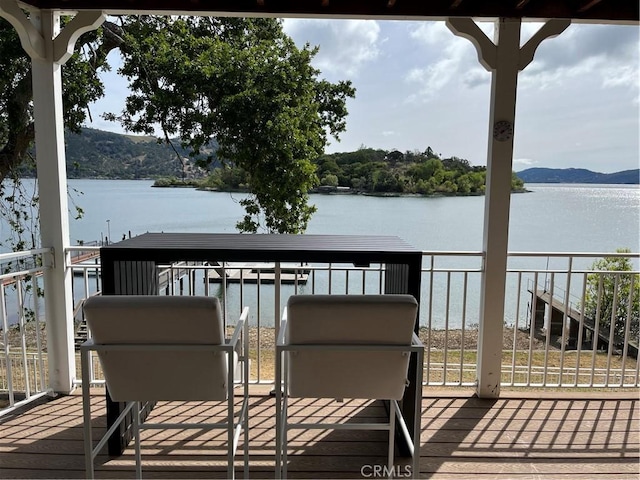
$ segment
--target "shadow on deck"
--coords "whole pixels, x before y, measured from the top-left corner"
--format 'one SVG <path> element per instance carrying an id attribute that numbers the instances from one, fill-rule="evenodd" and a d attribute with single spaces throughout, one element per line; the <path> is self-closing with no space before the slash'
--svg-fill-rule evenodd
<path id="1" fill-rule="evenodd" d="M 640 413 L 638 391 L 594 392 L 504 392 L 499 400 L 477 400 L 470 391 L 425 389 L 420 454 L 420 474 L 411 476 L 407 459 L 399 459 L 395 469 L 399 477 L 448 479 L 477 477 L 489 479 L 638 478 L 640 454 Z M 84 478 L 84 466 L 81 398 L 79 393 L 42 402 L 0 420 L 0 478 Z M 293 431 L 290 436 L 289 478 L 375 478 L 373 469 L 386 463 L 386 436 L 382 431 Z M 198 430 L 151 431 L 143 432 L 143 474 L 145 478 L 225 478 L 224 433 L 219 431 L 202 432 Z M 252 478 L 274 478 L 275 407 L 273 398 L 266 395 L 268 388 L 253 387 L 251 397 L 250 422 L 250 462 Z M 290 412 L 310 420 L 367 422 L 383 416 L 386 411 L 380 402 L 300 401 L 293 403 Z M 222 410 L 214 404 L 201 402 L 162 402 L 154 410 L 152 416 L 167 421 L 201 422 Z M 99 456 L 96 462 L 96 478 L 134 478 L 133 449 L 129 448 L 121 457 Z M 92 401 L 94 427 L 99 431 L 106 423 L 103 392 L 96 389 Z M 238 456 L 237 476 L 242 477 L 241 462 Z"/>

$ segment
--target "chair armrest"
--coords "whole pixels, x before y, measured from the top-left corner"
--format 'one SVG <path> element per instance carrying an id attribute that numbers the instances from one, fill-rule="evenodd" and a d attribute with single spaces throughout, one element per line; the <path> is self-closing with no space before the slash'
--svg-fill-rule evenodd
<path id="1" fill-rule="evenodd" d="M 81 344 L 80 349 L 86 351 L 95 349 L 93 348 L 95 344 L 95 343 L 93 339 L 89 339 L 87 340 Z"/>
<path id="2" fill-rule="evenodd" d="M 232 336 L 228 344 L 233 346 L 234 348 L 237 344 L 240 337 L 241 333 L 245 332 L 246 328 L 246 324 L 248 319 L 249 307 L 244 307 L 238 321 L 236 325 Z"/>
<path id="3" fill-rule="evenodd" d="M 283 316 L 284 317 L 280 324 L 279 330 L 279 334 L 276 342 L 276 346 L 286 346 L 285 339 L 286 328 L 287 322 L 286 317 L 286 313 Z M 286 312 L 286 308 L 285 311 Z"/>

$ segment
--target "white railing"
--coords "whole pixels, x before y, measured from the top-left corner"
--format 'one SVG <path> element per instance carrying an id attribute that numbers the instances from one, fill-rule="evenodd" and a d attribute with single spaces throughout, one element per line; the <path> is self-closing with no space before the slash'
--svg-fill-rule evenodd
<path id="1" fill-rule="evenodd" d="M 0 379 L 0 416 L 9 412 L 50 392 L 48 385 L 46 358 L 46 344 L 41 293 L 42 285 L 41 275 L 49 268 L 51 251 L 46 248 L 26 251 L 0 254 L 0 326 L 1 330 Z"/>
<path id="2" fill-rule="evenodd" d="M 509 254 L 505 308 L 502 383 L 503 387 L 638 387 L 637 338 L 637 323 L 626 322 L 625 338 L 618 345 L 614 342 L 602 343 L 606 334 L 599 334 L 600 341 L 589 344 L 588 333 L 602 330 L 599 325 L 593 325 L 585 314 L 572 321 L 570 305 L 585 305 L 586 283 L 590 275 L 609 276 L 620 279 L 638 274 L 638 268 L 625 272 L 591 271 L 590 264 L 605 257 L 621 258 L 637 264 L 638 254 L 564 253 L 513 252 Z M 384 290 L 384 265 L 361 268 L 346 264 L 283 265 L 258 264 L 254 265 L 236 264 L 196 265 L 180 263 L 161 267 L 161 295 L 217 295 L 221 300 L 228 318 L 234 318 L 245 304 L 251 308 L 252 378 L 254 382 L 271 382 L 273 377 L 273 348 L 277 318 L 289 295 L 301 293 L 378 293 Z M 422 285 L 420 303 L 420 334 L 427 348 L 425 356 L 425 385 L 475 386 L 480 308 L 480 289 L 484 258 L 482 252 L 423 252 Z M 546 285 L 556 307 L 536 310 L 541 301 L 534 285 Z M 557 303 L 568 306 L 559 321 Z M 634 299 L 628 298 L 629 318 L 633 315 Z M 600 291 L 594 301 L 602 303 L 605 293 Z"/>
<path id="3" fill-rule="evenodd" d="M 539 387 L 639 387 L 640 372 L 637 359 L 640 336 L 638 329 L 640 293 L 638 253 L 540 253 L 514 252 L 509 254 L 508 281 L 507 301 L 517 295 L 513 308 L 506 316 L 514 324 L 514 332 L 525 331 L 530 339 L 529 348 L 525 351 L 511 350 L 511 364 L 503 369 L 503 383 L 510 386 Z M 628 270 L 592 269 L 593 264 L 606 258 L 609 265 L 624 264 Z"/>
<path id="4" fill-rule="evenodd" d="M 502 371 L 502 387 L 527 387 L 602 388 L 639 387 L 637 296 L 640 289 L 638 280 L 638 254 L 511 252 L 508 259 Z M 217 295 L 221 300 L 227 318 L 235 318 L 244 304 L 250 306 L 252 382 L 272 382 L 276 320 L 290 295 L 300 293 L 378 293 L 384 291 L 385 269 L 383 264 L 362 268 L 347 264 L 316 264 L 308 265 L 174 264 L 161 267 L 161 295 Z M 427 348 L 425 355 L 425 385 L 475 386 L 477 374 L 478 326 L 480 322 L 480 290 L 484 259 L 482 252 L 423 252 L 422 283 L 420 303 L 420 335 Z M 33 267 L 5 272 L 1 289 L 3 355 L 0 362 L 0 408 L 12 408 L 45 391 L 47 383 L 46 339 L 41 334 L 43 308 L 32 293 L 39 288 L 38 277 L 45 270 L 47 249 L 0 256 L 0 263 L 32 257 Z M 77 246 L 68 250 L 67 267 L 73 275 L 74 310 L 76 329 L 80 330 L 82 320 L 80 304 L 83 299 L 100 292 L 99 247 Z M 606 257 L 622 259 L 633 267 L 630 271 L 591 270 L 591 264 Z M 634 321 L 601 318 L 607 303 L 614 302 L 613 311 L 622 312 Z M 98 384 L 102 382 L 99 363 L 94 359 L 92 376 Z M 588 304 L 599 306 L 598 318 L 589 318 Z"/>

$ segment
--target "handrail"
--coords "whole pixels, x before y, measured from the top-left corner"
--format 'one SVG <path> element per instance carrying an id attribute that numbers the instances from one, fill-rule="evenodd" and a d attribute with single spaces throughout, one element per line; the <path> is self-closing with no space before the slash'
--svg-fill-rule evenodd
<path id="1" fill-rule="evenodd" d="M 0 263 L 20 258 L 25 258 L 48 253 L 53 255 L 53 248 L 41 248 L 37 249 L 28 250 L 13 252 L 0 254 Z"/>

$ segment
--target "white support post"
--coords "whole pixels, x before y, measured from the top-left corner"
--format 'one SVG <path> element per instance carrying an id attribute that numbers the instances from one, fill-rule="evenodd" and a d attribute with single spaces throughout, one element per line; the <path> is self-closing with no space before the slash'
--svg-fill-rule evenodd
<path id="1" fill-rule="evenodd" d="M 72 390 L 75 376 L 74 326 L 72 288 L 72 276 L 65 268 L 65 250 L 70 245 L 68 211 L 61 66 L 71 56 L 76 41 L 81 34 L 96 28 L 107 18 L 102 12 L 79 13 L 67 26 L 64 32 L 60 32 L 60 13 L 52 10 L 33 11 L 28 19 L 14 0 L 0 0 L 0 15 L 8 19 L 17 30 L 25 50 L 32 58 L 33 97 L 41 238 L 42 246 L 53 248 L 53 265 L 44 272 L 44 288 L 50 387 L 58 393 L 68 393 Z"/>
<path id="2" fill-rule="evenodd" d="M 490 114 L 483 238 L 484 266 L 482 277 L 477 369 L 477 395 L 482 398 L 497 398 L 500 392 L 503 340 L 504 312 L 508 243 L 515 114 L 518 72 L 529 64 L 537 47 L 543 39 L 559 34 L 569 25 L 569 21 L 550 21 L 521 49 L 520 44 L 521 20 L 501 18 L 496 23 L 493 43 L 488 39 L 471 18 L 453 18 L 446 21 L 448 28 L 455 34 L 470 40 L 477 50 L 480 63 L 492 73 Z"/>
<path id="3" fill-rule="evenodd" d="M 37 169 L 39 194 L 41 238 L 43 247 L 53 247 L 53 268 L 45 270 L 44 279 L 45 310 L 47 325 L 47 337 L 50 383 L 55 392 L 66 393 L 71 392 L 75 371 L 74 332 L 71 274 L 65 270 L 65 250 L 69 245 L 69 229 L 62 93 L 61 65 L 53 61 L 54 39 L 59 31 L 59 15 L 50 10 L 44 10 L 31 16 L 32 21 L 42 34 L 46 55 L 44 59 L 32 58 L 32 67 Z"/>
<path id="4" fill-rule="evenodd" d="M 500 392 L 503 340 L 504 312 L 512 168 L 513 146 L 513 128 L 515 117 L 517 82 L 519 68 L 520 20 L 512 19 L 500 19 L 495 27 L 496 67 L 492 74 L 485 204 L 484 213 L 483 246 L 485 257 L 481 294 L 478 348 L 478 374 L 477 395 L 482 398 L 497 398 Z"/>

